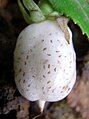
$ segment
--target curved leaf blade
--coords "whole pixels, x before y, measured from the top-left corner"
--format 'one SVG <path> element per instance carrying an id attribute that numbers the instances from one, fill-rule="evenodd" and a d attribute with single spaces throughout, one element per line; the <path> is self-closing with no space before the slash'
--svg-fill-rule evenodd
<path id="1" fill-rule="evenodd" d="M 89 3 L 85 0 L 48 0 L 52 5 L 56 11 L 57 10 L 59 12 L 63 13 L 64 14 L 70 18 L 77 24 L 79 25 L 82 30 L 83 34 L 86 34 L 89 38 Z"/>

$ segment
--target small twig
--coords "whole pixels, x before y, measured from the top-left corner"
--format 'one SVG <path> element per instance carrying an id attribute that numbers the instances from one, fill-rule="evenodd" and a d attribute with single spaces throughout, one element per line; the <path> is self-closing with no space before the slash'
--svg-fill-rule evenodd
<path id="1" fill-rule="evenodd" d="M 35 119 L 41 116 L 41 114 L 38 115 L 31 119 Z"/>

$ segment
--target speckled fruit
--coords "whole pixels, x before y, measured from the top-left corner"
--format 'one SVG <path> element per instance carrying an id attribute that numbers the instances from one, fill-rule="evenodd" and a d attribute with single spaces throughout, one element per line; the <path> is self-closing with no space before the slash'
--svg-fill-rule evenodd
<path id="1" fill-rule="evenodd" d="M 62 99 L 66 97 L 70 92 L 73 87 L 74 84 L 76 79 L 76 58 L 75 53 L 73 48 L 72 39 L 72 34 L 68 27 L 68 29 L 70 36 L 70 40 L 69 38 L 70 43 L 69 44 L 65 38 L 65 34 L 62 31 L 58 25 L 56 21 L 50 21 L 49 20 L 39 23 L 35 23 L 25 28 L 20 34 L 18 38 L 14 54 L 14 62 L 15 78 L 16 84 L 20 93 L 26 98 L 31 101 L 41 100 L 53 102 L 51 101 L 57 101 Z"/>

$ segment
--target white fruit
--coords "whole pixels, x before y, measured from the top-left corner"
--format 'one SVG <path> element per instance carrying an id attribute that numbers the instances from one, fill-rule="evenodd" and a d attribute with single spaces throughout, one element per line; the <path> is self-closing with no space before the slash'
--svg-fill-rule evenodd
<path id="1" fill-rule="evenodd" d="M 14 63 L 15 77 L 15 81 L 19 91 L 24 97 L 31 101 L 41 100 L 44 101 L 48 101 L 52 102 L 54 101 L 58 101 L 64 98 L 69 94 L 72 89 L 76 79 L 76 58 L 75 53 L 73 47 L 72 40 L 72 36 L 70 31 L 68 27 L 68 29 L 70 36 L 70 40 L 69 38 L 70 43 L 69 44 L 65 38 L 65 34 L 64 34 L 56 21 L 52 21 L 48 20 L 40 23 L 35 23 L 25 28 L 20 34 L 18 38 L 14 54 Z"/>

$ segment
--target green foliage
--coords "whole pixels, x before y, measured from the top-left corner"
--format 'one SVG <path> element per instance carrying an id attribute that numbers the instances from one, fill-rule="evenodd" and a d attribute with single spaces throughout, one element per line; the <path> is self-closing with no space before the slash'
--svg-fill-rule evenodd
<path id="1" fill-rule="evenodd" d="M 85 0 L 48 0 L 52 5 L 56 11 L 57 10 L 59 12 L 64 14 L 68 17 L 72 19 L 75 23 L 79 25 L 82 30 L 83 34 L 86 34 L 89 38 L 89 2 Z"/>

